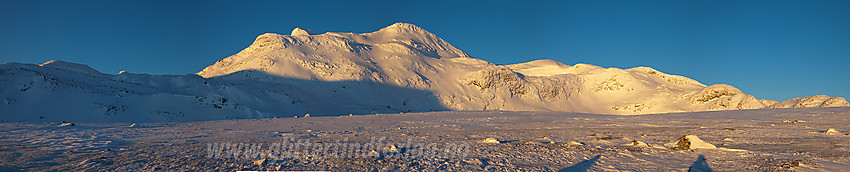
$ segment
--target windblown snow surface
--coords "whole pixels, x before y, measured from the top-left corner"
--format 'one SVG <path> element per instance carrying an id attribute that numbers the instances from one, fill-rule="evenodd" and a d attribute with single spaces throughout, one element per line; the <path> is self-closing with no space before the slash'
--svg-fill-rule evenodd
<path id="1" fill-rule="evenodd" d="M 341 171 L 631 171 L 781 171 L 845 171 L 850 169 L 850 110 L 847 106 L 827 108 L 766 109 L 636 115 L 632 116 L 553 112 L 463 111 L 262 119 L 252 119 L 173 123 L 78 123 L 63 126 L 58 122 L 0 122 L 0 167 L 6 171 L 224 171 L 247 170 L 318 170 Z M 292 139 L 307 140 L 312 143 L 357 143 L 365 145 L 374 138 L 383 138 L 384 146 L 371 147 L 379 154 L 354 158 L 336 158 L 326 154 L 314 155 L 310 154 L 279 158 L 267 157 L 270 145 Z M 418 144 L 404 144 L 408 142 L 467 145 L 465 156 L 399 156 L 395 153 L 413 152 L 423 147 Z M 246 144 L 264 144 L 255 151 L 261 155 L 224 151 L 221 156 L 210 156 L 210 146 L 217 143 Z M 448 148 L 438 146 L 430 149 L 441 152 Z"/>

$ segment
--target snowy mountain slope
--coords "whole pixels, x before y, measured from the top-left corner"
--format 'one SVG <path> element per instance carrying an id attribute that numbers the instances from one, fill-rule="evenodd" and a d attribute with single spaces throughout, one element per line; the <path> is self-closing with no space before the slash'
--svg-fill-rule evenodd
<path id="1" fill-rule="evenodd" d="M 529 62 L 516 64 L 506 65 L 509 68 L 513 70 L 518 73 L 528 76 L 547 76 L 563 74 L 576 74 L 581 72 L 574 69 L 576 68 L 571 68 L 571 66 L 555 61 L 547 59 L 542 60 L 537 60 Z"/>
<path id="2" fill-rule="evenodd" d="M 95 74 L 44 65 L 10 63 L 0 65 L 0 81 L 3 85 L 0 91 L 0 120 L 15 121 L 139 121 L 187 121 L 283 117 L 302 116 L 307 113 L 326 114 L 357 114 L 408 111 L 425 111 L 446 110 L 432 107 L 439 107 L 438 101 L 432 98 L 427 91 L 390 86 L 378 83 L 348 82 L 321 82 L 293 79 L 273 79 L 278 82 L 266 82 L 273 77 L 257 71 L 242 71 L 228 75 L 210 78 L 205 78 L 194 75 L 159 75 L 137 74 L 126 72 L 116 75 L 99 73 Z M 388 98 L 378 100 L 370 99 L 370 96 L 380 96 Z"/>
<path id="3" fill-rule="evenodd" d="M 732 87 L 708 88 L 696 81 L 685 77 L 665 74 L 648 67 L 640 67 L 626 70 L 583 64 L 572 66 L 550 60 L 539 60 L 525 63 L 501 66 L 472 58 L 467 54 L 417 26 L 403 23 L 397 23 L 379 31 L 361 34 L 347 33 L 304 34 L 303 29 L 296 28 L 291 35 L 265 34 L 258 37 L 252 45 L 237 54 L 219 61 L 198 73 L 201 77 L 212 77 L 244 70 L 258 70 L 282 77 L 322 81 L 338 81 L 345 80 L 378 82 L 402 87 L 426 90 L 434 93 L 444 107 L 455 110 L 540 110 L 571 111 L 614 114 L 635 114 L 683 111 L 742 109 L 760 108 L 764 105 Z M 724 89 L 730 90 L 728 94 L 709 95 L 704 99 L 686 97 L 697 96 Z"/>
<path id="4" fill-rule="evenodd" d="M 2 87 L 0 91 L 0 100 L 7 102 L 2 107 L 3 120 L 24 121 L 51 120 L 100 121 L 177 121 L 267 117 L 264 113 L 240 106 L 220 102 L 216 103 L 214 94 L 205 94 L 215 92 L 225 92 L 209 87 L 203 90 L 196 87 L 208 79 L 190 75 L 180 76 L 156 76 L 141 74 L 124 73 L 116 75 L 82 72 L 78 70 L 66 70 L 45 65 L 11 64 L 2 64 L 0 68 Z"/>
<path id="5" fill-rule="evenodd" d="M 772 100 L 763 99 L 759 99 L 759 100 L 763 105 L 768 106 L 768 107 L 773 105 L 777 103 L 778 103 L 778 101 Z"/>
<path id="6" fill-rule="evenodd" d="M 832 97 L 824 95 L 817 95 L 813 96 L 799 98 L 794 98 L 784 101 L 773 104 L 766 108 L 794 108 L 817 107 L 833 107 L 850 106 L 844 98 L 840 97 Z"/>
<path id="7" fill-rule="evenodd" d="M 818 96 L 775 103 L 757 99 L 731 86 L 722 84 L 707 86 L 687 77 L 666 74 L 648 67 L 639 67 L 628 69 L 607 68 L 586 64 L 567 65 L 551 60 L 542 60 L 510 65 L 498 65 L 474 58 L 427 31 L 412 24 L 398 23 L 371 33 L 333 33 L 316 34 L 296 27 L 290 35 L 268 33 L 258 36 L 252 44 L 240 52 L 217 62 L 194 75 L 152 75 L 123 72 L 117 75 L 103 74 L 85 65 L 59 61 L 53 61 L 42 64 L 9 63 L 0 65 L 0 86 L 0 113 L 4 114 L 0 120 L 31 121 L 43 116 L 45 120 L 88 119 L 95 121 L 184 121 L 245 118 L 289 117 L 309 113 L 313 115 L 336 115 L 423 111 L 462 110 L 561 111 L 625 115 L 633 114 L 766 108 L 769 102 L 771 108 L 848 106 L 845 99 Z M 51 108 L 38 108 L 47 105 Z"/>

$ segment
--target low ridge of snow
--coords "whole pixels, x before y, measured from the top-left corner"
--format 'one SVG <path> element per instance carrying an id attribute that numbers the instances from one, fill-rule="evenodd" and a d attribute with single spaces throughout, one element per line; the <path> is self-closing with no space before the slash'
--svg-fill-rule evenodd
<path id="1" fill-rule="evenodd" d="M 832 97 L 823 102 L 820 107 L 837 107 L 850 106 L 850 103 L 847 102 L 845 98 L 841 97 Z"/>
<path id="2" fill-rule="evenodd" d="M 67 62 L 60 60 L 51 60 L 49 61 L 44 63 L 38 64 L 38 66 L 47 67 L 57 68 L 58 69 L 65 70 L 93 75 L 103 76 L 103 74 L 87 65 L 75 63 Z"/>
<path id="3" fill-rule="evenodd" d="M 553 60 L 545 59 L 543 60 L 537 60 L 529 62 L 509 65 L 505 65 L 509 68 L 517 72 L 527 76 L 547 76 L 563 74 L 576 74 L 574 70 L 570 70 L 570 66 Z"/>
<path id="4" fill-rule="evenodd" d="M 290 117 L 309 113 L 315 116 L 455 110 L 560 111 L 626 115 L 656 113 L 769 108 L 823 107 L 850 106 L 844 98 L 819 95 L 774 103 L 756 98 L 728 85 L 722 84 L 707 86 L 687 77 L 667 74 L 649 67 L 639 67 L 627 69 L 605 68 L 588 64 L 569 65 L 546 59 L 511 65 L 498 65 L 474 58 L 420 27 L 406 23 L 397 23 L 371 33 L 342 33 L 332 32 L 316 35 L 307 30 L 295 28 L 290 35 L 267 33 L 258 36 L 252 44 L 238 53 L 218 61 L 194 75 L 153 75 L 124 72 L 114 75 L 101 73 L 85 65 L 53 60 L 39 65 L 10 63 L 0 65 L 0 86 L 0 113 L 7 114 L 1 120 L 28 121 L 40 120 L 85 119 L 95 121 L 185 121 L 252 118 Z M 31 108 L 31 106 L 49 104 L 58 108 Z"/>
<path id="5" fill-rule="evenodd" d="M 760 102 L 766 106 L 768 106 L 768 107 L 780 102 L 774 100 L 760 99 L 759 99 Z"/>
<path id="6" fill-rule="evenodd" d="M 824 95 L 817 95 L 813 96 L 798 98 L 794 98 L 784 101 L 776 103 L 767 107 L 768 108 L 795 108 L 818 107 L 835 107 L 850 106 L 844 98 L 840 97 L 832 97 Z"/>

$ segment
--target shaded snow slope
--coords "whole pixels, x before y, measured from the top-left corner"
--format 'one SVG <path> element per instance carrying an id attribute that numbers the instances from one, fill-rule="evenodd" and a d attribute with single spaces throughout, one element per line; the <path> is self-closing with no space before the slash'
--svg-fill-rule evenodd
<path id="1" fill-rule="evenodd" d="M 840 97 L 816 96 L 775 103 L 757 99 L 729 85 L 721 84 L 707 86 L 687 77 L 667 74 L 649 67 L 638 67 L 629 69 L 605 68 L 588 64 L 568 65 L 550 60 L 541 60 L 509 65 L 498 65 L 474 58 L 420 27 L 405 23 L 397 23 L 374 32 L 361 34 L 331 32 L 319 34 L 296 27 L 290 35 L 268 33 L 258 36 L 254 42 L 239 53 L 223 59 L 193 75 L 150 75 L 125 72 L 115 75 L 101 73 L 85 65 L 53 60 L 43 64 L 8 63 L 0 65 L 0 86 L 0 113 L 4 114 L 0 120 L 29 121 L 83 119 L 95 121 L 186 121 L 243 118 L 263 118 L 301 116 L 308 113 L 316 116 L 422 111 L 466 110 L 560 111 L 621 115 L 695 111 L 752 109 L 769 107 L 776 108 L 848 106 L 847 101 Z M 51 108 L 38 108 L 47 105 Z"/>
<path id="2" fill-rule="evenodd" d="M 432 111 L 447 110 L 439 108 L 439 101 L 435 99 L 426 91 L 406 88 L 370 82 L 350 81 L 328 82 L 281 78 L 258 71 L 244 71 L 211 78 L 205 78 L 195 75 L 159 75 L 137 74 L 126 72 L 116 75 L 98 73 L 97 75 L 30 64 L 9 63 L 0 65 L 0 81 L 3 85 L 0 94 L 0 120 L 13 121 L 130 121 L 138 122 L 218 120 L 225 119 L 245 119 L 302 116 L 310 112 L 318 115 L 357 114 L 408 111 Z M 373 99 L 374 96 L 385 97 L 381 99 Z"/>

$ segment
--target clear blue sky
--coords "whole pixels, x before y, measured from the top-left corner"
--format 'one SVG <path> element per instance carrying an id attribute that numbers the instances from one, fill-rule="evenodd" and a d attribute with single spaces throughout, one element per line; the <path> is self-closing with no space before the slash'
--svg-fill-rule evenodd
<path id="1" fill-rule="evenodd" d="M 465 2 L 443 1 L 269 1 L 132 1 L 128 0 L 90 1 L 47 1 L 31 0 L 19 1 L 1 0 L 0 5 L 0 63 L 14 62 L 37 63 L 57 59 L 86 64 L 105 73 L 116 73 L 121 70 L 137 73 L 164 74 L 187 74 L 196 72 L 220 59 L 236 53 L 250 44 L 257 35 L 268 32 L 287 34 L 295 27 L 311 29 L 317 32 L 371 32 L 396 22 L 413 23 L 433 33 L 475 57 L 499 64 L 506 64 L 542 59 L 553 59 L 567 64 L 586 63 L 609 67 L 627 68 L 639 66 L 649 66 L 665 72 L 687 76 L 709 85 L 720 83 L 729 84 L 757 97 L 778 100 L 819 94 L 850 97 L 850 14 L 850 0 L 755 1 L 745 0 L 597 1 L 523 1 L 503 2 L 493 1 Z"/>

